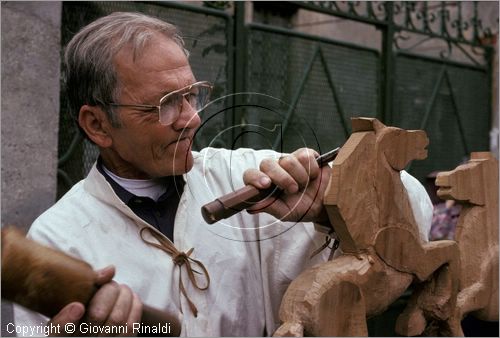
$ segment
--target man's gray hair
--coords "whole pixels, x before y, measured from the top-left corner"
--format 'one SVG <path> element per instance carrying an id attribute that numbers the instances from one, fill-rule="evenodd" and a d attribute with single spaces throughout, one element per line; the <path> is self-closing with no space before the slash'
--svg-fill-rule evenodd
<path id="1" fill-rule="evenodd" d="M 94 105 L 115 102 L 120 89 L 115 68 L 113 62 L 114 56 L 126 45 L 131 45 L 134 55 L 138 55 L 154 34 L 161 33 L 178 44 L 187 56 L 188 52 L 184 47 L 184 42 L 175 26 L 159 19 L 138 13 L 116 12 L 100 18 L 81 29 L 71 40 L 66 47 L 64 58 L 64 79 L 67 99 L 72 117 L 77 121 L 81 106 L 85 104 Z M 120 127 L 120 122 L 113 109 L 104 108 L 113 126 Z"/>

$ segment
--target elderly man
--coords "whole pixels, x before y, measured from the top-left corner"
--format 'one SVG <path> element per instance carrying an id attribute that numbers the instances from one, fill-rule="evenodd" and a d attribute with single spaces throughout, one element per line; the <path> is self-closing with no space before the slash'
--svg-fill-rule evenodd
<path id="1" fill-rule="evenodd" d="M 309 260 L 310 254 L 324 242 L 324 236 L 314 231 L 313 223 L 291 223 L 287 221 L 328 222 L 321 198 L 329 178 L 329 168 L 319 168 L 314 159 L 317 153 L 304 148 L 282 158 L 272 151 L 205 149 L 199 153 L 191 152 L 192 138 L 201 121 L 197 113 L 208 103 L 211 85 L 195 78 L 188 61 L 184 45 L 174 26 L 157 19 L 134 13 L 113 13 L 90 24 L 77 33 L 66 48 L 65 59 L 67 93 L 72 113 L 82 132 L 99 147 L 100 157 L 87 176 L 32 224 L 29 237 L 87 261 L 101 273 L 102 286 L 87 306 L 79 303 L 70 303 L 50 321 L 55 324 L 88 322 L 94 325 L 120 325 L 139 321 L 142 302 L 177 315 L 182 325 L 182 336 L 259 336 L 272 334 L 279 323 L 278 312 L 281 298 L 289 283 L 305 268 L 325 259 L 323 254 Z M 247 213 L 240 213 L 220 225 L 206 225 L 201 216 L 200 207 L 215 197 L 247 184 L 260 188 L 268 188 L 272 182 L 285 191 L 279 199 L 269 205 L 258 203 Z M 17 323 L 41 323 L 41 316 L 16 308 Z"/>

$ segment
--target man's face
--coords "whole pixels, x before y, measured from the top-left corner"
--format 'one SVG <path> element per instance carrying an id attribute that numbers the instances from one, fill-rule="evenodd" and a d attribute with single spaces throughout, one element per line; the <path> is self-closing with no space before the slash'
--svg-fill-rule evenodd
<path id="1" fill-rule="evenodd" d="M 156 110 L 147 112 L 139 109 L 128 107 L 114 107 L 121 123 L 120 127 L 116 128 L 110 127 L 109 133 L 112 139 L 111 146 L 101 151 L 105 165 L 111 170 L 120 176 L 128 178 L 141 179 L 183 174 L 191 169 L 193 164 L 193 158 L 191 154 L 191 142 L 195 131 L 200 125 L 200 119 L 195 110 L 184 100 L 179 118 L 170 125 L 162 125 L 158 120 L 158 114 Z M 162 35 L 157 34 L 140 54 L 134 56 L 131 48 L 123 48 L 117 55 L 114 60 L 118 77 L 120 93 L 117 99 L 118 104 L 139 104 L 158 105 L 161 98 L 168 93 L 187 86 L 196 82 L 187 58 L 182 50 L 176 43 Z"/>

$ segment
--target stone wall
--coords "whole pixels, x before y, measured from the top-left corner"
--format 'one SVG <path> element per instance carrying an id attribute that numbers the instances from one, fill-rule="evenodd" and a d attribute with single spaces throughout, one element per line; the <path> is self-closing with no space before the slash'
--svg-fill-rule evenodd
<path id="1" fill-rule="evenodd" d="M 53 204 L 56 198 L 60 73 L 60 31 L 62 2 L 1 2 L 1 9 L 1 145 L 1 226 L 14 225 L 26 230 L 36 217 Z M 11 336 L 5 325 L 12 320 L 11 305 L 2 302 L 2 336 Z"/>

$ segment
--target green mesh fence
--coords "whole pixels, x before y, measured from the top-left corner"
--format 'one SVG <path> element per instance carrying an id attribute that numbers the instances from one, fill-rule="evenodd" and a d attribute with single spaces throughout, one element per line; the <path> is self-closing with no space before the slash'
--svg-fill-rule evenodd
<path id="1" fill-rule="evenodd" d="M 430 140 L 427 159 L 413 162 L 410 168 L 410 172 L 422 181 L 432 171 L 452 170 L 472 151 L 487 151 L 489 147 L 490 114 L 488 74 L 483 70 L 464 67 L 434 61 L 403 56 L 398 56 L 396 64 L 396 71 L 395 118 L 394 125 L 406 129 L 425 129 Z"/>
<path id="2" fill-rule="evenodd" d="M 248 110 L 245 115 L 248 121 L 271 127 L 277 124 L 282 126 L 282 151 L 290 151 L 305 146 L 314 147 L 322 152 L 343 144 L 350 133 L 350 116 L 375 116 L 377 111 L 378 73 L 378 52 L 352 47 L 338 43 L 276 32 L 260 30 L 256 28 L 250 31 L 248 49 L 247 90 L 265 93 L 281 99 L 287 104 L 281 115 L 275 114 L 260 114 L 256 109 Z M 257 147 L 266 147 L 266 142 L 257 138 L 251 144 Z"/>

